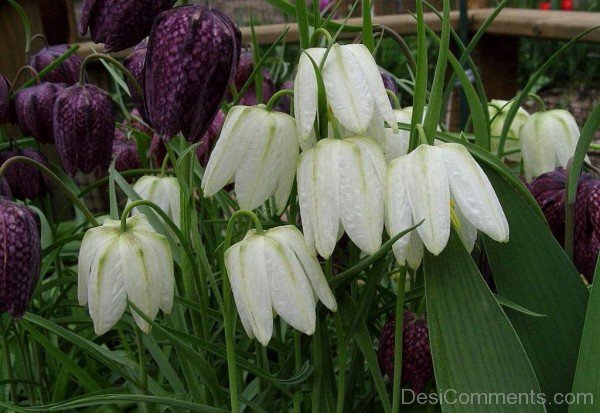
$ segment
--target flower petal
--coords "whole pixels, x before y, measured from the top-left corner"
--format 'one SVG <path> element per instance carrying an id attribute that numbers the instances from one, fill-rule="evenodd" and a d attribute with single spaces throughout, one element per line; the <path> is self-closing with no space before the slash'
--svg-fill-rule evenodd
<path id="1" fill-rule="evenodd" d="M 322 48 L 312 48 L 304 51 L 300 57 L 297 72 L 294 83 L 294 112 L 300 145 L 305 150 L 313 146 L 310 144 L 318 109 L 318 92 L 317 79 L 311 57 L 318 66 L 321 62 L 326 49 Z"/>
<path id="2" fill-rule="evenodd" d="M 269 231 L 269 236 L 275 239 L 282 245 L 289 250 L 288 256 L 291 261 L 297 260 L 304 273 L 310 282 L 312 288 L 316 295 L 324 305 L 332 311 L 337 311 L 337 304 L 335 298 L 319 264 L 316 255 L 309 250 L 304 239 L 301 232 L 293 225 L 274 228 Z"/>
<path id="3" fill-rule="evenodd" d="M 414 223 L 424 221 L 417 230 L 426 248 L 435 255 L 439 254 L 445 247 L 448 241 L 450 233 L 450 191 L 443 156 L 437 147 L 426 145 L 422 145 L 409 154 L 409 163 L 407 167 L 408 177 L 408 195 L 412 210 Z"/>
<path id="4" fill-rule="evenodd" d="M 278 144 L 277 125 L 273 114 L 261 108 L 251 108 L 251 117 L 257 119 L 261 126 L 261 133 L 252 139 L 252 143 L 248 148 L 245 155 L 235 173 L 235 193 L 241 209 L 250 210 L 256 209 L 266 201 L 276 190 L 279 178 L 278 171 L 281 165 L 281 148 Z"/>
<path id="5" fill-rule="evenodd" d="M 250 144 L 261 137 L 263 133 L 264 121 L 251 115 L 251 108 L 244 106 L 235 106 L 230 111 L 227 116 L 219 138 L 211 154 L 202 182 L 202 187 L 205 197 L 209 197 L 214 195 L 226 185 L 232 181 L 236 170 L 243 159 L 247 149 Z"/>
<path id="6" fill-rule="evenodd" d="M 97 227 L 89 230 L 85 233 L 80 249 L 78 263 L 78 298 L 79 304 L 83 306 L 88 304 L 88 286 L 93 268 L 97 268 L 98 264 L 99 256 L 103 254 L 105 250 L 117 237 L 117 232 L 111 229 L 104 227 Z"/>
<path id="7" fill-rule="evenodd" d="M 281 215 L 286 207 L 293 185 L 296 172 L 296 166 L 299 153 L 298 141 L 294 118 L 286 114 L 280 113 L 273 113 L 276 124 L 276 134 L 278 141 L 276 145 L 280 151 L 279 170 L 278 174 L 279 178 L 275 195 L 275 199 L 277 207 L 277 213 Z"/>
<path id="8" fill-rule="evenodd" d="M 314 173 L 314 166 L 315 150 L 311 149 L 301 154 L 298 162 L 297 175 L 298 197 L 303 230 L 306 244 L 312 252 L 315 250 L 315 241 L 314 228 L 316 216 L 316 201 L 315 197 L 316 191 Z"/>
<path id="9" fill-rule="evenodd" d="M 530 116 L 520 130 L 520 139 L 525 173 L 527 181 L 546 172 L 554 170 L 557 162 L 553 139 L 547 135 L 544 128 L 543 119 L 539 116 L 540 112 Z"/>
<path id="10" fill-rule="evenodd" d="M 380 116 L 387 122 L 394 132 L 399 131 L 395 118 L 392 107 L 381 76 L 379 68 L 367 47 L 362 44 L 349 44 L 342 47 L 351 51 L 359 65 L 366 79 L 370 91 L 374 99 L 375 105 Z"/>
<path id="11" fill-rule="evenodd" d="M 374 254 L 381 246 L 381 236 L 383 231 L 384 217 L 384 184 L 387 167 L 384 156 L 378 144 L 369 138 L 359 138 L 344 139 L 344 150 L 340 151 L 341 158 L 340 189 L 340 214 L 342 225 L 354 243 L 363 251 L 368 254 Z"/>
<path id="12" fill-rule="evenodd" d="M 103 250 L 99 253 L 90 273 L 88 293 L 89 312 L 94 324 L 94 330 L 97 335 L 102 335 L 112 328 L 118 321 L 124 312 L 126 307 L 127 299 L 123 276 L 123 267 L 119 250 L 119 242 L 115 237 L 115 240 Z"/>
<path id="13" fill-rule="evenodd" d="M 236 290 L 241 287 L 238 286 L 239 280 L 243 278 L 243 273 L 242 262 L 240 253 L 241 243 L 236 243 L 225 252 L 225 264 L 234 295 L 237 311 L 243 326 L 248 336 L 252 339 L 255 337 L 248 312 L 250 311 L 243 295 L 239 298 L 235 298 Z"/>
<path id="14" fill-rule="evenodd" d="M 239 263 L 239 269 L 231 272 L 230 277 L 232 289 L 239 313 L 244 312 L 244 316 L 251 327 L 253 333 L 260 343 L 266 346 L 272 337 L 273 321 L 271 298 L 265 259 L 265 243 L 264 236 L 253 236 L 240 243 L 238 255 L 227 251 L 225 255 L 225 260 L 228 271 L 234 269 L 236 265 L 233 261 L 238 257 Z"/>
<path id="15" fill-rule="evenodd" d="M 468 221 L 493 239 L 500 242 L 508 242 L 509 230 L 507 221 L 499 201 L 489 180 L 481 168 L 473 158 L 465 147 L 459 144 L 449 143 L 441 145 L 439 149 L 443 151 L 443 158 L 449 180 L 452 195 L 461 211 Z"/>
<path id="16" fill-rule="evenodd" d="M 278 241 L 266 235 L 265 240 L 265 259 L 271 294 L 271 302 L 274 309 L 284 320 L 294 328 L 309 335 L 314 334 L 316 321 L 315 306 L 312 290 L 299 262 L 290 255 L 290 251 L 282 246 Z"/>
<path id="17" fill-rule="evenodd" d="M 346 128 L 357 133 L 365 133 L 368 129 L 374 114 L 375 104 L 366 79 L 356 58 L 350 50 L 335 43 L 331 48 L 323 69 L 323 77 L 327 94 L 328 102 L 337 120 Z"/>

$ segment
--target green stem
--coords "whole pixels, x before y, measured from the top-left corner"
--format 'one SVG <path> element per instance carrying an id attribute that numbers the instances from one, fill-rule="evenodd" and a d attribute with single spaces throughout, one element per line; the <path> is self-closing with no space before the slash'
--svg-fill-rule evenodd
<path id="1" fill-rule="evenodd" d="M 401 384 L 403 341 L 403 321 L 406 275 L 406 267 L 402 267 L 400 271 L 400 275 L 398 280 L 396 308 L 395 313 L 394 349 L 394 370 L 393 389 L 392 412 L 400 412 L 400 402 Z"/>
<path id="2" fill-rule="evenodd" d="M 423 5 L 422 0 L 416 0 L 417 30 L 417 58 L 413 104 L 413 111 L 411 121 L 411 131 L 409 147 L 409 153 L 419 145 L 419 138 L 415 126 L 422 122 L 427 92 L 428 65 L 426 32 L 424 20 Z"/>
<path id="3" fill-rule="evenodd" d="M 372 53 L 375 49 L 375 43 L 373 30 L 372 19 L 372 5 L 371 0 L 362 0 L 362 6 L 363 28 L 363 43 Z"/>
<path id="4" fill-rule="evenodd" d="M 40 84 L 41 82 L 39 75 L 39 74 L 36 69 L 29 65 L 24 65 L 26 66 L 21 67 L 15 75 L 11 84 L 12 85 L 10 90 L 11 94 L 13 92 L 20 77 L 26 70 L 29 71 L 32 76 L 32 80 L 33 78 L 37 84 Z"/>
<path id="5" fill-rule="evenodd" d="M 137 79 L 119 62 L 115 59 L 109 55 L 101 54 L 96 53 L 88 56 L 84 59 L 81 65 L 79 83 L 82 87 L 85 83 L 85 78 L 86 68 L 88 64 L 92 61 L 97 60 L 105 60 L 109 62 L 118 68 L 127 78 L 134 87 L 139 95 L 140 96 L 145 96 L 144 91 Z"/>
<path id="6" fill-rule="evenodd" d="M 61 190 L 74 205 L 82 211 L 89 223 L 93 226 L 99 226 L 98 222 L 90 211 L 75 193 L 73 193 L 65 183 L 47 167 L 30 158 L 22 156 L 15 156 L 4 162 L 0 168 L 0 177 L 4 176 L 7 170 L 11 165 L 19 162 L 24 163 L 37 169 L 57 187 Z"/>
<path id="7" fill-rule="evenodd" d="M 333 38 L 330 33 L 326 29 L 322 28 L 317 28 L 314 32 L 311 39 L 311 46 L 316 47 L 318 46 L 318 42 L 320 37 L 324 37 L 327 41 L 327 45 L 330 46 L 333 42 Z"/>
<path id="8" fill-rule="evenodd" d="M 336 409 L 337 413 L 344 413 L 344 408 L 346 381 L 347 371 L 346 367 L 347 361 L 347 346 L 343 344 L 345 334 L 339 312 L 335 314 L 335 324 L 339 346 L 338 363 L 338 373 L 337 404 Z"/>
<path id="9" fill-rule="evenodd" d="M 293 90 L 285 89 L 284 89 L 275 93 L 269 100 L 266 106 L 266 110 L 271 111 L 273 110 L 273 108 L 279 99 L 284 96 L 293 96 L 294 94 Z"/>
<path id="10" fill-rule="evenodd" d="M 67 59 L 72 55 L 77 52 L 80 46 L 78 45 L 73 45 L 62 55 L 53 61 L 46 67 L 38 73 L 39 79 L 42 79 L 59 66 Z M 22 85 L 18 90 L 26 88 L 31 86 L 36 83 L 36 78 L 31 78 Z M 14 91 L 13 94 L 11 97 L 14 96 Z"/>
<path id="11" fill-rule="evenodd" d="M 27 56 L 30 50 L 31 38 L 31 25 L 26 13 L 20 5 L 16 1 L 12 0 L 8 0 L 8 3 L 11 4 L 18 14 L 22 22 L 24 27 L 25 37 L 25 52 Z"/>
<path id="12" fill-rule="evenodd" d="M 425 130 L 421 124 L 417 124 L 416 127 L 417 132 L 418 134 L 419 140 L 421 144 L 429 144 Z"/>
<path id="13" fill-rule="evenodd" d="M 398 109 L 397 110 L 401 109 L 400 101 L 399 100 L 397 95 L 392 90 L 386 89 L 386 91 L 388 95 L 392 100 L 394 109 Z"/>
<path id="14" fill-rule="evenodd" d="M 299 32 L 300 42 L 300 47 L 304 50 L 310 47 L 310 43 L 309 24 L 306 0 L 295 0 L 295 6 Z"/>
<path id="15" fill-rule="evenodd" d="M 139 362 L 140 376 L 140 389 L 143 395 L 148 395 L 148 376 L 145 349 L 143 342 L 143 336 L 141 330 L 137 326 L 133 326 L 136 337 L 136 342 L 138 349 Z M 144 410 L 148 412 L 148 406 L 147 402 L 142 404 Z"/>
<path id="16" fill-rule="evenodd" d="M 532 99 L 535 100 L 538 105 L 538 111 L 540 112 L 544 112 L 546 111 L 546 107 L 545 103 L 542 98 L 538 95 L 533 93 L 529 93 L 527 96 Z"/>
<path id="17" fill-rule="evenodd" d="M 302 366 L 302 351 L 300 331 L 295 330 L 293 331 L 294 349 L 295 369 L 297 373 L 301 370 Z M 294 395 L 293 404 L 293 413 L 301 413 L 302 392 L 299 388 Z"/>
<path id="18" fill-rule="evenodd" d="M 231 217 L 228 223 L 224 245 L 224 252 L 231 246 L 231 242 L 233 234 L 234 226 L 237 219 L 242 216 L 245 216 L 251 219 L 253 223 L 256 230 L 257 234 L 262 234 L 264 231 L 262 225 L 258 216 L 251 211 L 243 210 L 239 210 L 234 213 Z"/>
<path id="19" fill-rule="evenodd" d="M 6 364 L 9 382 L 9 389 L 11 396 L 12 401 L 15 405 L 18 403 L 16 387 L 14 381 L 15 379 L 14 372 L 11 360 L 11 356 L 7 336 L 10 324 L 9 320 L 9 325 L 3 330 L 0 336 L 1 344 L 2 344 L 3 356 Z"/>
<path id="20" fill-rule="evenodd" d="M 170 157 L 168 153 L 167 153 L 164 158 L 161 167 L 160 172 L 160 176 L 163 177 L 165 176 L 167 166 L 170 159 Z"/>

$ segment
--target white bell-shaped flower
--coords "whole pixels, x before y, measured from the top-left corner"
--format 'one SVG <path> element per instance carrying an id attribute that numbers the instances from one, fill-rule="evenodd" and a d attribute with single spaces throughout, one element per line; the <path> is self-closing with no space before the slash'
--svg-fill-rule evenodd
<path id="1" fill-rule="evenodd" d="M 574 154 L 580 135 L 580 131 L 575 119 L 567 110 L 556 110 L 534 113 L 527 120 L 520 131 L 520 138 L 526 179 L 530 180 L 544 173 L 552 171 L 559 166 L 566 167 L 569 160 Z"/>
<path id="2" fill-rule="evenodd" d="M 307 246 L 301 232 L 295 226 L 282 226 L 259 233 L 255 230 L 250 230 L 244 239 L 230 247 L 225 253 L 225 262 L 238 312 L 245 330 L 250 337 L 256 337 L 259 342 L 266 346 L 272 337 L 273 325 L 273 310 L 294 328 L 308 335 L 314 334 L 316 321 L 316 297 L 331 311 L 337 311 L 337 304 L 316 257 Z"/>
<path id="3" fill-rule="evenodd" d="M 235 181 L 235 193 L 241 209 L 252 210 L 257 208 L 274 195 L 278 211 L 282 212 L 285 208 L 294 182 L 295 168 L 299 152 L 299 147 L 294 118 L 287 114 L 269 110 L 263 105 L 254 107 L 242 106 L 235 106 L 229 111 L 219 138 L 209 160 L 202 183 L 202 188 L 205 197 L 211 197 L 228 184 Z"/>
<path id="4" fill-rule="evenodd" d="M 343 127 L 356 134 L 366 133 L 374 117 L 379 117 L 389 124 L 394 130 L 398 130 L 392 108 L 376 62 L 367 48 L 361 44 L 352 44 L 344 45 L 334 44 L 327 53 L 325 48 L 309 48 L 301 55 L 294 84 L 294 108 L 299 139 L 303 150 L 309 149 L 315 142 L 313 131 L 318 109 L 318 92 L 317 79 L 313 62 L 322 67 L 321 74 L 323 78 L 328 103 L 336 119 Z"/>
<path id="5" fill-rule="evenodd" d="M 179 182 L 177 178 L 173 177 L 143 176 L 134 184 L 133 189 L 143 200 L 151 201 L 160 207 L 179 228 L 180 225 L 180 194 L 181 190 Z M 132 215 L 140 214 L 138 208 L 132 209 Z M 133 201 L 128 200 L 128 204 Z"/>
<path id="6" fill-rule="evenodd" d="M 492 137 L 491 144 L 491 149 L 492 153 L 497 153 L 499 146 L 499 141 L 498 137 L 501 135 L 506 119 L 507 114 L 514 102 L 502 100 L 492 100 L 488 105 L 488 110 L 491 121 L 490 126 L 490 133 Z M 505 141 L 504 152 L 511 150 L 520 148 L 519 140 L 519 133 L 521 128 L 529 117 L 529 113 L 520 106 L 511 124 L 507 137 L 510 138 Z M 521 153 L 514 153 L 506 156 L 505 158 L 516 162 L 521 161 Z"/>
<path id="7" fill-rule="evenodd" d="M 340 236 L 345 231 L 356 245 L 365 253 L 372 254 L 380 248 L 384 221 L 384 185 L 387 167 L 381 148 L 374 139 L 367 137 L 355 137 L 344 139 L 327 138 L 319 141 L 316 146 L 301 155 L 297 173 L 299 201 L 304 233 L 308 245 L 325 258 L 330 257 Z"/>
<path id="8" fill-rule="evenodd" d="M 140 214 L 126 220 L 126 230 L 121 232 L 120 221 L 106 219 L 102 226 L 88 230 L 83 239 L 80 249 L 78 267 L 78 298 L 80 305 L 89 305 L 89 312 L 94 324 L 95 333 L 101 335 L 111 329 L 123 315 L 129 299 L 147 318 L 154 319 L 161 308 L 164 313 L 169 313 L 172 309 L 174 293 L 174 270 L 172 254 L 166 238 L 155 231 L 148 222 L 144 214 Z M 151 326 L 133 310 L 133 318 L 142 331 L 148 332 Z"/>
<path id="9" fill-rule="evenodd" d="M 464 146 L 452 142 L 434 146 L 422 145 L 409 154 L 391 162 L 388 172 L 386 194 L 386 224 L 389 234 L 393 236 L 421 222 L 420 226 L 394 244 L 393 250 L 399 263 L 403 266 L 406 262 L 413 268 L 417 268 L 422 260 L 423 252 L 423 245 L 432 253 L 437 255 L 445 248 L 449 238 L 452 215 L 457 218 L 460 235 L 469 250 L 473 248 L 478 229 L 496 241 L 507 242 L 509 235 L 509 227 L 500 203 L 489 180 L 483 171 Z"/>

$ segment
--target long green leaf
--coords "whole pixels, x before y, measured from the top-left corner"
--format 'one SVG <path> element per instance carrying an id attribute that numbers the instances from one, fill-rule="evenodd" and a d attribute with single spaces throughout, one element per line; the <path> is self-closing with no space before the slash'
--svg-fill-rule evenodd
<path id="1" fill-rule="evenodd" d="M 510 226 L 510 239 L 508 243 L 501 244 L 484 237 L 486 249 L 499 294 L 535 312 L 546 315 L 545 317 L 533 318 L 511 310 L 506 311 L 519 336 L 536 372 L 541 387 L 545 394 L 568 393 L 571 388 L 585 314 L 588 293 L 576 270 L 545 224 L 522 197 L 517 194 L 508 182 L 489 167 L 483 166 L 497 193 Z M 547 411 L 554 412 L 564 411 L 565 407 L 549 403 Z"/>
<path id="2" fill-rule="evenodd" d="M 482 278 L 470 255 L 465 249 L 454 230 L 446 248 L 438 257 L 426 252 L 424 266 L 430 342 L 434 365 L 437 388 L 445 390 L 450 389 L 458 394 L 533 394 L 539 394 L 540 389 L 531 364 L 511 324 Z M 442 400 L 443 413 L 455 412 L 460 413 L 504 413 L 515 412 L 532 413 L 545 411 L 543 404 L 512 404 L 499 398 L 491 400 L 490 404 L 452 404 L 452 400 Z"/>

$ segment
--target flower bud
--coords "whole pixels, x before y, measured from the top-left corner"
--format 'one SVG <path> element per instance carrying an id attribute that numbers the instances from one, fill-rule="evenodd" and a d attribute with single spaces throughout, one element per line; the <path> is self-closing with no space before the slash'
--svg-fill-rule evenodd
<path id="1" fill-rule="evenodd" d="M 80 57 L 76 54 L 73 54 L 64 61 L 47 75 L 45 77 L 45 81 L 53 83 L 64 83 L 70 85 L 75 84 L 79 79 L 80 70 L 82 61 Z M 49 65 L 55 60 L 63 55 L 69 49 L 69 45 L 57 45 L 43 48 L 29 59 L 29 63 L 38 73 Z"/>
<path id="2" fill-rule="evenodd" d="M 580 134 L 578 126 L 573 116 L 567 111 L 558 109 L 532 114 L 523 125 L 519 133 L 521 144 L 525 174 L 528 181 L 544 173 L 552 171 L 559 166 L 566 167 L 569 160 L 574 154 Z"/>
<path id="3" fill-rule="evenodd" d="M 147 47 L 147 41 L 143 41 L 137 45 L 133 53 L 126 58 L 123 63 L 124 67 L 132 74 L 142 88 L 143 90 L 145 67 L 145 62 Z M 145 121 L 147 119 L 144 100 L 136 88 L 127 77 L 124 78 L 130 92 L 132 100 L 138 109 L 141 116 Z"/>
<path id="4" fill-rule="evenodd" d="M 85 173 L 90 173 L 97 168 L 101 171 L 107 170 L 111 160 L 112 147 L 115 131 L 115 123 L 112 100 L 109 94 L 94 85 L 82 85 L 77 84 L 66 89 L 58 94 L 54 109 L 54 135 L 58 154 L 66 171 L 73 176 L 78 169 Z"/>
<path id="5" fill-rule="evenodd" d="M 88 305 L 90 315 L 93 321 L 95 333 L 100 336 L 111 329 L 118 321 L 124 312 L 129 299 L 147 318 L 154 319 L 161 308 L 164 313 L 169 313 L 172 309 L 174 293 L 174 268 L 172 255 L 167 239 L 153 229 L 144 214 L 127 219 L 126 231 L 120 229 L 120 221 L 106 219 L 101 227 L 92 228 L 86 232 L 81 245 L 78 264 L 78 298 L 80 305 Z M 132 311 L 133 318 L 142 331 L 149 332 L 151 327 L 137 312 Z"/>
<path id="6" fill-rule="evenodd" d="M 34 199 L 47 188 L 44 176 L 34 167 L 23 163 L 17 162 L 8 167 L 4 176 L 10 189 L 10 193 L 17 199 Z M 0 153 L 0 164 L 2 164 L 12 157 L 21 156 L 32 159 L 43 165 L 47 165 L 47 160 L 40 152 L 32 148 L 23 148 L 25 149 L 7 150 Z"/>
<path id="7" fill-rule="evenodd" d="M 424 389 L 425 385 L 433 379 L 433 364 L 429 342 L 429 336 L 427 322 L 424 318 L 419 317 L 405 309 L 403 319 L 403 331 L 402 362 L 401 385 L 410 387 L 415 393 L 419 393 Z M 383 374 L 388 376 L 390 383 L 393 382 L 394 374 L 394 360 L 395 328 L 396 318 L 392 315 L 383 327 L 380 339 L 378 361 Z"/>
<path id="8" fill-rule="evenodd" d="M 217 10 L 212 10 L 199 6 L 185 6 L 166 11 L 157 18 L 150 36 L 147 53 L 144 84 L 147 114 L 152 125 L 161 136 L 168 139 L 181 131 L 190 141 L 203 136 L 219 109 L 220 104 L 235 73 L 239 58 L 241 38 L 240 32 L 226 16 Z"/>
<path id="9" fill-rule="evenodd" d="M 65 89 L 66 85 L 46 82 L 19 91 L 15 94 L 14 101 L 14 108 L 17 122 L 21 131 L 25 135 L 32 135 L 39 143 L 54 143 L 53 122 L 53 112 L 54 106 L 58 93 Z"/>
<path id="10" fill-rule="evenodd" d="M 143 176 L 133 185 L 133 190 L 139 195 L 141 199 L 153 202 L 161 208 L 171 219 L 178 227 L 180 224 L 180 193 L 181 189 L 177 178 L 171 177 Z M 134 215 L 141 213 L 135 207 L 131 214 Z"/>
<path id="11" fill-rule="evenodd" d="M 134 46 L 148 36 L 155 18 L 163 11 L 170 9 L 176 0 L 148 0 L 144 1 L 134 0 L 84 0 L 81 13 L 80 34 L 85 35 L 89 27 L 92 40 L 97 43 L 104 43 L 106 52 L 115 52 Z"/>
<path id="12" fill-rule="evenodd" d="M 7 78 L 0 74 L 0 124 L 5 123 L 9 121 L 9 100 L 10 84 Z"/>
<path id="13" fill-rule="evenodd" d="M 41 261 L 41 248 L 40 221 L 38 216 L 29 208 L 0 197 L 0 260 L 1 264 L 0 269 L 0 312 L 7 312 L 14 318 L 21 318 L 25 312 L 39 278 Z"/>

